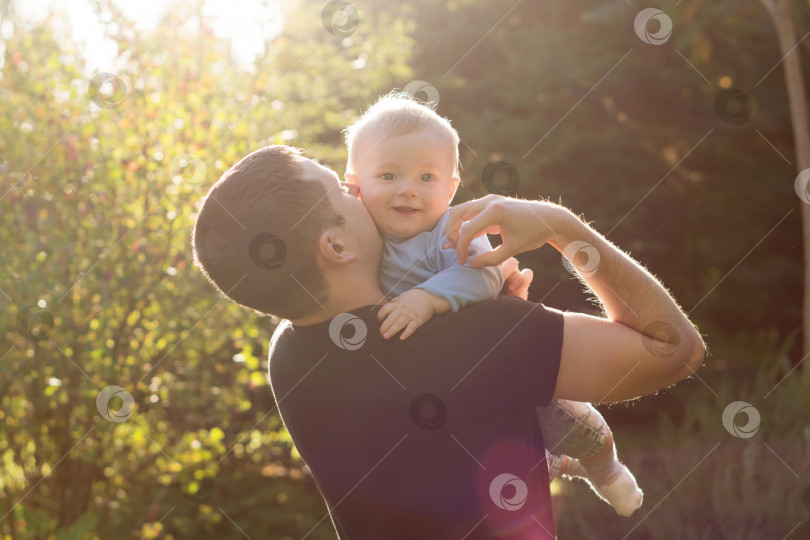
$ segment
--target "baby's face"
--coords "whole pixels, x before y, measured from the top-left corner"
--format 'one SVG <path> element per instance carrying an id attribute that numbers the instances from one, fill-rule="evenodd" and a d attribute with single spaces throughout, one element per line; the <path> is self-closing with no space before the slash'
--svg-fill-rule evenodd
<path id="1" fill-rule="evenodd" d="M 460 180 L 455 174 L 455 155 L 452 142 L 436 128 L 426 127 L 403 135 L 395 135 L 375 140 L 372 136 L 357 149 L 359 157 L 353 174 L 346 175 L 348 181 L 360 186 L 360 198 L 380 231 L 385 234 L 405 238 L 433 229 L 448 207 Z"/>

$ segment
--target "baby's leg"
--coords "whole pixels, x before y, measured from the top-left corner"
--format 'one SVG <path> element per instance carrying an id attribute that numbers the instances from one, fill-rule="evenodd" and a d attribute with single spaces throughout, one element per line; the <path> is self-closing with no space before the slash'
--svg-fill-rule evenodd
<path id="1" fill-rule="evenodd" d="M 538 419 L 541 427 L 546 448 L 553 455 L 565 454 L 573 458 L 582 459 L 588 458 L 598 454 L 605 446 L 609 429 L 602 415 L 591 405 L 587 403 L 556 399 L 552 399 L 547 407 L 537 408 Z"/>
<path id="2" fill-rule="evenodd" d="M 557 455 L 551 454 L 546 448 L 545 452 L 549 474 L 549 480 L 550 484 L 554 479 L 564 476 L 574 476 L 581 477 L 583 480 L 588 481 L 586 476 L 581 466 L 577 464 L 577 460 L 566 455 Z"/>
<path id="3" fill-rule="evenodd" d="M 569 468 L 573 458 L 563 455 L 559 455 L 551 454 L 548 449 L 545 450 L 549 474 L 549 482 L 553 481 L 554 479 L 566 474 L 570 474 Z"/>
<path id="4" fill-rule="evenodd" d="M 553 399 L 548 407 L 538 408 L 537 412 L 546 445 L 550 469 L 555 466 L 558 476 L 563 474 L 585 477 L 600 497 L 613 506 L 617 513 L 624 516 L 629 516 L 641 505 L 643 494 L 637 485 L 632 473 L 618 460 L 612 434 L 603 417 L 593 406 L 587 403 Z M 561 454 L 577 458 L 568 461 Z"/>

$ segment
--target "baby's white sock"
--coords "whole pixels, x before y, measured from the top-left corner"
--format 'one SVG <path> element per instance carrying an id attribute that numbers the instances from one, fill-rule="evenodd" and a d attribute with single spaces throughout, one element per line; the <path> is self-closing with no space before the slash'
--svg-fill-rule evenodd
<path id="1" fill-rule="evenodd" d="M 639 488 L 632 473 L 617 458 L 615 444 L 612 453 L 604 459 L 594 463 L 585 463 L 576 459 L 572 459 L 565 471 L 564 475 L 584 477 L 600 497 L 613 507 L 617 514 L 628 517 L 642 505 L 643 493 Z"/>

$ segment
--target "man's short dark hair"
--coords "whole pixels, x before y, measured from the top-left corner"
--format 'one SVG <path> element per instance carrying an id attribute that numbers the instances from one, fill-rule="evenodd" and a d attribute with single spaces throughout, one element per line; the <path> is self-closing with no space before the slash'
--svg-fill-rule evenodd
<path id="1" fill-rule="evenodd" d="M 301 149 L 282 146 L 269 146 L 255 151 L 242 159 L 225 172 L 208 193 L 197 216 L 192 239 L 195 263 L 216 288 L 239 304 L 261 313 L 294 320 L 314 313 L 329 300 L 326 283 L 316 258 L 317 239 L 329 227 L 345 225 L 345 218 L 335 211 L 329 200 L 327 191 L 319 181 L 305 179 L 299 156 Z"/>

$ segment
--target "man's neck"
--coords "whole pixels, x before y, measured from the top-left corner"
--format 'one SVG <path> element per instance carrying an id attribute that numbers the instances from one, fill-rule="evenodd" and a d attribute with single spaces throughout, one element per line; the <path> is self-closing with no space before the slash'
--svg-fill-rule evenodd
<path id="1" fill-rule="evenodd" d="M 386 301 L 385 297 L 379 287 L 370 288 L 365 291 L 358 291 L 352 292 L 350 287 L 345 287 L 345 291 L 335 295 L 331 302 L 313 314 L 290 321 L 294 326 L 309 326 L 321 323 L 332 319 L 339 314 L 348 312 L 363 307 L 373 305 L 383 305 Z"/>

